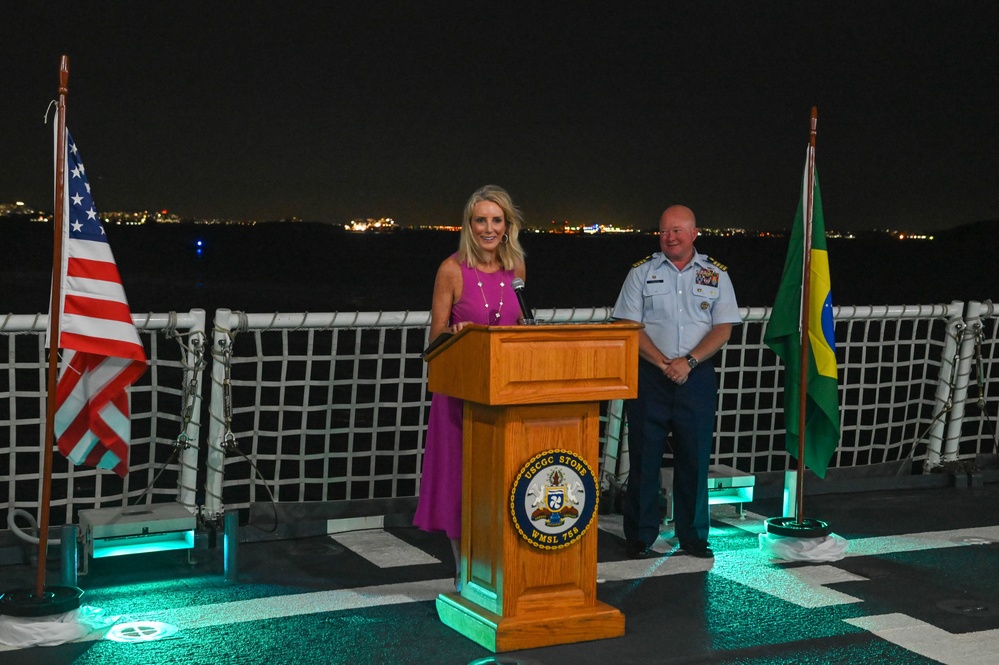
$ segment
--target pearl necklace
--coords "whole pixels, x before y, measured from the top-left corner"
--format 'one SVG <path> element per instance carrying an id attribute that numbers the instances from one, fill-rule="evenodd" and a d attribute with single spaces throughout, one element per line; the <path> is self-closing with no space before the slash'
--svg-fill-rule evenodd
<path id="1" fill-rule="evenodd" d="M 477 285 L 481 293 L 485 308 L 488 310 L 490 306 L 487 300 L 484 292 L 482 279 L 477 269 L 473 267 L 473 271 L 475 272 L 477 279 Z M 500 298 L 497 311 L 495 312 L 494 317 L 498 322 L 503 305 L 503 289 L 505 286 L 505 281 L 500 280 L 500 285 L 501 289 L 500 294 Z"/>

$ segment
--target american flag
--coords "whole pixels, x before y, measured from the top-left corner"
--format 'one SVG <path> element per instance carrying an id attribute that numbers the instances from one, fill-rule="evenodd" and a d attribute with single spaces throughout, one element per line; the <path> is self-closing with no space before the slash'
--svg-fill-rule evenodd
<path id="1" fill-rule="evenodd" d="M 145 372 L 146 355 L 134 324 L 114 258 L 96 211 L 85 169 L 74 141 L 66 130 L 67 153 L 63 193 L 63 254 L 61 270 L 60 336 L 59 347 L 63 349 L 63 361 L 57 385 L 54 430 L 60 452 L 75 464 L 113 470 L 124 479 L 128 469 L 128 447 L 130 439 L 129 401 L 125 390 Z"/>

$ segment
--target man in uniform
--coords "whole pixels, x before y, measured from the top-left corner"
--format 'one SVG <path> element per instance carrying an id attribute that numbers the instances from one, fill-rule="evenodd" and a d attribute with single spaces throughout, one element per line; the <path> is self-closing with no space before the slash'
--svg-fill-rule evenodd
<path id="1" fill-rule="evenodd" d="M 696 557 L 709 558 L 714 556 L 708 542 L 709 520 L 707 477 L 712 453 L 717 396 L 717 380 L 710 358 L 729 340 L 733 324 L 742 323 L 733 288 L 725 267 L 693 248 L 698 232 L 694 213 L 685 206 L 674 205 L 664 210 L 659 223 L 659 252 L 635 264 L 628 274 L 612 314 L 618 321 L 643 323 L 645 327 L 639 334 L 639 378 L 637 399 L 627 401 L 630 470 L 624 504 L 624 529 L 630 558 L 646 558 L 657 555 L 651 548 L 658 536 L 660 523 L 660 469 L 668 435 L 672 434 L 675 443 L 673 497 L 675 532 L 681 550 Z"/>

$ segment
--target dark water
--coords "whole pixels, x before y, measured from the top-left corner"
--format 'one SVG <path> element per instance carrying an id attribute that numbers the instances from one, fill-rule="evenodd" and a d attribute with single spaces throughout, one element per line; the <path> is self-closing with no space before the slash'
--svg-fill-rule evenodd
<path id="1" fill-rule="evenodd" d="M 352 234 L 328 225 L 272 223 L 252 227 L 181 225 L 107 228 L 133 312 L 184 311 L 198 306 L 210 312 L 219 307 L 255 312 L 429 310 L 435 273 L 440 262 L 457 248 L 457 233 L 406 230 L 390 234 Z M 962 229 L 932 242 L 902 242 L 881 238 L 829 241 L 834 303 L 841 305 L 923 304 L 999 297 L 999 263 L 992 258 L 999 241 L 995 223 Z M 651 235 L 573 236 L 525 234 L 522 241 L 528 253 L 527 300 L 532 308 L 612 306 L 630 264 L 657 250 L 657 238 Z M 0 220 L 6 231 L 0 254 L 0 313 L 47 313 L 51 273 L 52 232 L 50 225 Z M 741 306 L 771 305 L 782 273 L 787 239 L 721 238 L 701 236 L 696 247 L 728 266 Z M 205 244 L 200 255 L 195 250 L 198 239 Z"/>

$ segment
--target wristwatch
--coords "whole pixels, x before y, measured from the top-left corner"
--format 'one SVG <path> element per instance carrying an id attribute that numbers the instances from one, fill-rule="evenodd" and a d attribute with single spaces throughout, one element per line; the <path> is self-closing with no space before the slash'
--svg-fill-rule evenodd
<path id="1" fill-rule="evenodd" d="M 692 369 L 696 368 L 699 363 L 697 359 L 692 356 L 688 354 L 686 355 L 686 359 L 691 370 Z"/>

